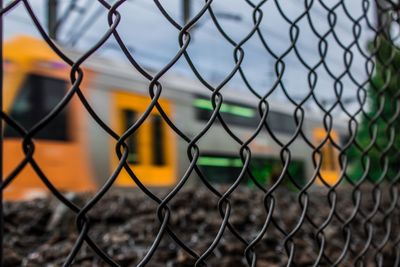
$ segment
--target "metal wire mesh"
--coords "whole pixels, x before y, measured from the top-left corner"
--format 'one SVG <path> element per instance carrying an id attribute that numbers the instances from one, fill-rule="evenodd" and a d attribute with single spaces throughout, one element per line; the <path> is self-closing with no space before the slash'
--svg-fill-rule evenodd
<path id="1" fill-rule="evenodd" d="M 314 243 L 309 245 L 314 252 L 311 266 L 388 266 L 385 257 L 391 257 L 393 266 L 398 266 L 400 260 L 399 237 L 398 166 L 398 140 L 399 94 L 397 78 L 398 72 L 398 34 L 399 4 L 393 1 L 360 1 L 359 10 L 349 10 L 345 0 L 334 2 L 305 0 L 300 12 L 294 16 L 282 6 L 282 1 L 263 0 L 256 3 L 245 0 L 252 13 L 252 27 L 242 39 L 238 41 L 232 38 L 221 23 L 214 10 L 215 1 L 205 0 L 201 8 L 183 25 L 173 18 L 160 1 L 154 1 L 154 5 L 167 24 L 179 33 L 178 43 L 180 48 L 168 63 L 154 75 L 149 72 L 137 61 L 118 31 L 118 25 L 123 18 L 120 13 L 127 1 L 121 0 L 112 3 L 102 0 L 96 2 L 107 14 L 109 28 L 99 36 L 99 40 L 77 60 L 71 60 L 50 37 L 38 19 L 31 3 L 27 0 L 16 0 L 3 7 L 0 14 L 2 19 L 18 5 L 22 5 L 45 42 L 70 68 L 70 79 L 72 86 L 54 109 L 30 129 L 25 129 L 3 111 L 2 120 L 20 134 L 24 158 L 11 173 L 7 173 L 1 184 L 2 191 L 17 179 L 20 172 L 29 165 L 33 168 L 38 177 L 58 200 L 76 214 L 76 230 L 79 234 L 72 249 L 63 264 L 70 267 L 85 242 L 109 266 L 120 266 L 89 234 L 92 225 L 88 214 L 114 185 L 119 173 L 124 169 L 149 199 L 157 204 L 158 233 L 137 266 L 146 266 L 156 252 L 162 239 L 167 236 L 193 260 L 195 266 L 207 266 L 207 260 L 215 251 L 228 231 L 232 234 L 237 242 L 245 246 L 244 259 L 248 266 L 258 266 L 260 255 L 267 252 L 256 249 L 272 228 L 278 229 L 287 266 L 296 266 L 296 250 L 300 246 L 296 238 L 306 225 L 311 226 Z M 116 140 L 115 153 L 119 160 L 118 165 L 106 181 L 83 206 L 76 205 L 55 187 L 35 159 L 35 135 L 67 107 L 73 98 L 78 98 L 89 114 L 106 133 Z M 109 39 L 115 40 L 128 61 L 148 82 L 148 95 L 152 99 L 146 110 L 121 136 L 98 116 L 80 88 L 86 76 L 81 66 Z M 134 169 L 127 162 L 129 151 L 125 141 L 141 127 L 155 108 L 180 140 L 186 142 L 187 156 L 190 162 L 184 174 L 164 198 L 160 198 L 137 177 Z M 211 243 L 203 251 L 196 251 L 180 238 L 179 230 L 171 227 L 170 220 L 175 216 L 170 207 L 171 202 L 187 183 L 192 172 L 196 174 L 199 180 L 219 200 L 214 203 L 220 215 L 218 230 Z M 189 68 L 204 88 L 212 103 L 212 112 L 204 128 L 193 137 L 186 135 L 172 118 L 168 116 L 159 100 L 163 93 L 163 77 L 179 60 L 185 60 Z M 239 153 L 242 164 L 240 173 L 224 192 L 212 184 L 197 164 L 201 151 L 198 143 L 217 122 L 223 128 L 227 137 L 231 138 L 240 146 Z M 234 66 L 219 84 L 215 85 L 201 74 L 189 50 L 193 38 L 191 32 L 205 15 L 210 16 L 213 25 L 222 37 L 232 47 Z M 248 94 L 258 99 L 259 121 L 251 135 L 245 140 L 238 136 L 221 113 L 224 100 L 224 89 L 232 79 L 238 77 L 242 79 Z M 255 186 L 250 189 L 264 194 L 263 203 L 252 208 L 265 210 L 264 221 L 255 234 L 250 235 L 237 229 L 231 221 L 233 207 L 231 199 L 246 176 L 250 177 Z M 272 184 L 265 186 L 255 178 L 250 168 L 252 160 L 251 142 L 262 133 L 266 133 L 279 148 L 279 158 L 282 164 L 279 174 Z M 252 76 L 243 64 L 246 57 L 246 44 L 251 40 L 257 40 L 263 46 L 263 52 L 273 58 L 273 83 L 261 94 L 252 84 Z M 292 114 L 296 127 L 290 138 L 282 139 L 271 128 L 268 118 L 272 94 L 279 90 L 284 96 L 286 102 L 295 107 Z M 262 29 L 266 11 L 263 7 L 270 3 L 274 5 L 278 14 L 288 25 L 288 39 L 285 48 L 278 51 L 271 47 L 271 40 Z M 297 140 L 301 140 L 313 151 L 309 160 L 313 162 L 314 171 L 304 184 L 299 183 L 294 174 L 288 170 L 293 159 L 292 144 Z M 292 227 L 284 227 L 280 221 L 282 214 L 289 211 L 280 210 L 276 196 L 286 180 L 291 182 L 297 191 L 297 199 L 291 199 L 300 211 Z M 299 99 L 288 89 L 284 80 L 285 72 L 290 66 L 287 59 L 291 52 L 306 70 L 308 85 L 303 96 Z M 340 176 L 334 184 L 326 183 L 320 172 L 323 162 L 323 146 L 330 142 L 337 152 L 340 166 Z M 326 134 L 317 145 L 306 132 L 304 124 L 310 110 L 305 106 L 311 101 L 323 115 L 321 120 Z M 318 40 L 315 52 L 319 59 L 311 64 L 298 43 L 304 23 L 308 25 Z M 329 89 L 334 89 L 334 99 L 327 106 L 315 92 L 320 69 L 326 72 L 333 82 Z M 332 134 L 337 110 L 346 115 L 349 137 L 341 144 Z M 318 220 L 316 214 L 323 211 L 311 211 L 313 203 L 323 201 L 312 197 L 315 193 L 314 187 L 317 180 L 321 181 L 320 190 L 325 190 L 326 216 Z M 341 48 L 343 67 L 339 73 L 333 70 L 327 55 L 333 42 Z M 328 230 L 333 223 L 340 229 L 342 237 L 335 254 L 329 253 L 327 249 L 332 241 Z M 346 91 L 345 78 L 357 88 L 355 94 L 356 108 L 350 109 L 344 97 Z M 313 8 L 317 4 L 323 8 L 325 20 L 329 25 L 329 31 L 319 31 Z M 361 170 L 359 178 L 355 180 L 349 176 L 350 150 L 355 156 Z M 346 30 L 352 37 L 350 42 L 345 42 L 337 29 L 344 18 L 352 25 Z M 361 55 L 363 64 L 355 67 L 363 70 L 366 78 L 361 81 L 354 73 L 354 54 Z M 342 197 L 351 199 L 352 207 L 345 213 L 339 206 Z M 366 32 L 372 35 L 368 50 L 360 37 Z M 379 166 L 378 178 L 372 178 L 372 166 Z M 378 73 L 383 81 L 379 86 L 373 81 Z M 366 132 L 366 139 L 361 140 L 358 136 L 362 130 Z M 343 194 L 338 193 L 341 187 L 352 189 Z M 373 101 L 368 102 L 368 94 L 373 94 Z M 370 16 L 376 7 L 377 17 Z M 386 141 L 379 141 L 382 135 Z"/>

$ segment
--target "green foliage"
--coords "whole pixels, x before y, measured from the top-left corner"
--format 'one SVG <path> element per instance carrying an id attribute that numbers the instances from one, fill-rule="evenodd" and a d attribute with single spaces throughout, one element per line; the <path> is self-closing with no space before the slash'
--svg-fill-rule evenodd
<path id="1" fill-rule="evenodd" d="M 349 149 L 347 154 L 350 164 L 348 174 L 351 180 L 357 181 L 363 178 L 376 182 L 382 179 L 393 180 L 398 174 L 399 170 L 399 159 L 398 148 L 400 144 L 400 137 L 398 134 L 400 130 L 400 118 L 396 112 L 400 107 L 399 103 L 400 75 L 400 51 L 388 41 L 380 37 L 375 42 L 370 44 L 369 48 L 372 53 L 376 53 L 376 62 L 375 71 L 367 91 L 368 105 L 364 108 L 364 112 L 361 116 L 356 137 L 356 144 Z"/>

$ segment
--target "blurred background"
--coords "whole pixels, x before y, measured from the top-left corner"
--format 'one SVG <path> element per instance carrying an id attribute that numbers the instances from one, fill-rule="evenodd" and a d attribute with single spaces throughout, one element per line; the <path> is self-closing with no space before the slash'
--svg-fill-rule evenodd
<path id="1" fill-rule="evenodd" d="M 150 77 L 160 72 L 179 52 L 179 31 L 161 12 L 155 3 L 142 0 L 128 0 L 117 11 L 122 15 L 117 30 L 130 54 L 150 76 L 144 75 L 131 65 L 113 35 L 80 65 L 84 71 L 83 79 L 77 84 L 98 118 L 94 120 L 85 109 L 75 93 L 69 101 L 65 97 L 74 87 L 70 77 L 71 67 L 55 53 L 43 39 L 27 10 L 27 6 L 20 2 L 4 16 L 4 107 L 7 114 L 26 130 L 33 130 L 42 119 L 47 121 L 32 134 L 35 145 L 34 158 L 42 172 L 26 162 L 22 171 L 14 172 L 32 149 L 23 140 L 25 133 L 12 124 L 5 125 L 5 175 L 15 180 L 5 190 L 6 198 L 17 199 L 44 195 L 46 190 L 38 177 L 45 176 L 58 188 L 67 191 L 91 191 L 105 183 L 120 161 L 113 152 L 116 141 L 98 125 L 99 118 L 119 135 L 138 123 L 139 127 L 127 136 L 128 155 L 127 162 L 140 181 L 149 186 L 160 187 L 175 185 L 191 167 L 189 144 L 167 123 L 166 115 L 188 139 L 197 136 L 212 118 L 214 106 L 210 88 L 217 88 L 222 83 L 224 101 L 220 108 L 221 117 L 231 130 L 230 135 L 218 118 L 197 143 L 201 152 L 196 157 L 197 165 L 211 183 L 230 184 L 239 178 L 244 165 L 250 169 L 241 181 L 247 186 L 270 185 L 279 180 L 293 190 L 299 190 L 308 183 L 329 187 L 344 180 L 355 181 L 364 177 L 365 163 L 360 155 L 379 158 L 383 148 L 390 138 L 387 128 L 388 118 L 383 117 L 381 125 L 376 126 L 383 136 L 381 146 L 367 153 L 352 143 L 355 138 L 366 145 L 374 139 L 364 121 L 381 106 L 374 100 L 368 102 L 372 80 L 376 80 L 375 90 L 384 87 L 386 69 L 379 78 L 371 51 L 377 49 L 391 51 L 391 44 L 374 46 L 378 37 L 374 30 L 380 19 L 374 3 L 360 1 L 329 2 L 267 1 L 259 8 L 264 14 L 256 32 L 252 30 L 259 15 L 250 4 L 244 1 L 216 1 L 211 4 L 214 18 L 207 11 L 189 30 L 191 39 L 186 51 L 193 66 L 182 56 L 159 79 L 163 88 L 159 102 L 163 115 L 155 108 L 146 115 L 154 88 Z M 31 3 L 30 7 L 49 36 L 67 56 L 76 61 L 94 46 L 109 29 L 107 8 L 95 1 L 40 0 Z M 188 23 L 204 6 L 203 2 L 187 0 L 161 1 L 164 10 L 179 26 Z M 240 71 L 236 71 L 225 85 L 225 80 L 235 68 L 235 45 L 246 39 L 241 46 L 244 53 Z M 116 183 L 120 186 L 135 186 L 132 176 L 123 169 Z M 387 174 L 384 164 L 377 163 L 368 179 L 378 180 Z M 247 164 L 240 143 L 234 136 L 243 141 L 251 140 L 248 145 L 254 154 Z M 268 108 L 267 125 L 258 131 L 263 112 Z M 60 101 L 67 103 L 54 118 L 45 117 L 55 112 Z M 199 184 L 198 173 L 191 171 L 189 184 Z M 388 115 L 396 108 L 395 104 L 386 104 Z M 397 29 L 390 25 L 387 30 L 395 35 Z M 264 95 L 268 106 L 259 102 Z M 345 165 L 344 155 L 349 159 Z"/>

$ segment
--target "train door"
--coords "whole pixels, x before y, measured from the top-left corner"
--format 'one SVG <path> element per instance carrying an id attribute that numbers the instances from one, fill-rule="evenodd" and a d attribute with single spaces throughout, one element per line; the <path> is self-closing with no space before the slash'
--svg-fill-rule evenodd
<path id="1" fill-rule="evenodd" d="M 4 53 L 6 62 L 4 80 L 4 111 L 28 131 L 44 117 L 49 114 L 66 93 L 70 85 L 68 81 L 68 69 L 43 41 L 27 37 L 21 37 L 5 44 Z M 78 100 L 75 99 L 42 130 L 37 133 L 33 138 L 35 146 L 33 157 L 49 180 L 61 191 L 88 191 L 94 189 L 94 184 L 91 179 L 86 150 L 82 143 L 84 132 L 82 128 L 83 122 L 83 117 L 79 110 Z M 4 191 L 5 199 L 15 199 L 28 198 L 46 194 L 48 191 L 29 163 L 15 178 L 12 182 Z M 22 138 L 19 133 L 6 124 L 4 130 L 4 173 L 6 177 L 24 158 L 22 143 Z"/>
<path id="2" fill-rule="evenodd" d="M 145 185 L 154 186 L 167 186 L 175 184 L 176 174 L 176 144 L 173 132 L 169 128 L 157 111 L 154 109 L 149 116 L 136 132 L 129 137 L 126 142 L 128 146 L 129 153 L 127 161 L 131 168 L 137 176 Z M 116 130 L 121 134 L 131 126 L 141 116 L 148 106 L 150 102 L 150 98 L 133 93 L 127 93 L 119 92 L 115 94 L 116 109 L 114 114 Z M 133 186 L 134 182 L 125 170 L 123 170 L 115 183 L 120 186 Z M 171 106 L 169 102 L 165 100 L 158 101 L 162 106 L 167 114 L 171 115 Z M 117 160 L 114 156 L 112 164 L 114 169 L 117 164 Z"/>
<path id="3" fill-rule="evenodd" d="M 322 163 L 320 171 L 321 176 L 328 185 L 333 185 L 337 182 L 340 177 L 340 170 L 338 152 L 333 146 L 330 140 L 327 141 L 320 150 L 322 155 Z M 313 132 L 315 143 L 315 145 L 319 145 L 326 137 L 327 133 L 324 128 L 315 128 Z M 338 142 L 338 137 L 336 131 L 332 130 L 330 133 L 331 138 L 336 142 Z M 318 184 L 322 184 L 322 181 L 320 179 L 316 179 Z"/>

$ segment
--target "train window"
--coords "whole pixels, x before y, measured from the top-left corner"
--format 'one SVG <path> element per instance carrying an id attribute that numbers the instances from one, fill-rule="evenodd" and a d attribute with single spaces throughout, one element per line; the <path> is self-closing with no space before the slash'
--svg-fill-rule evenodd
<path id="1" fill-rule="evenodd" d="M 294 133 L 296 129 L 296 125 L 294 120 L 292 116 L 283 113 L 272 111 L 271 110 L 267 117 L 267 122 L 271 130 L 275 132 L 288 134 L 292 134 Z"/>
<path id="2" fill-rule="evenodd" d="M 323 159 L 322 164 L 322 169 L 327 170 L 335 170 L 335 158 L 333 146 L 331 143 L 326 143 L 322 148 Z"/>
<path id="3" fill-rule="evenodd" d="M 348 143 L 350 139 L 350 136 L 347 134 L 339 134 L 339 139 L 341 144 L 344 145 Z"/>
<path id="4" fill-rule="evenodd" d="M 157 115 L 153 115 L 152 118 L 152 132 L 153 148 L 152 146 L 153 164 L 159 166 L 166 164 L 165 163 L 165 154 L 164 143 L 163 128 L 163 124 L 161 116 Z"/>
<path id="5" fill-rule="evenodd" d="M 38 75 L 30 74 L 27 77 L 18 93 L 12 106 L 9 115 L 27 130 L 31 129 L 38 122 L 51 112 L 51 111 L 63 97 L 66 92 L 66 82 L 62 80 Z M 70 140 L 69 131 L 68 133 L 69 125 L 68 110 L 64 109 L 43 129 L 35 135 L 35 139 L 42 139 L 62 141 L 66 141 Z M 10 127 L 6 126 L 5 133 L 5 137 L 20 137 L 16 131 Z"/>
<path id="6" fill-rule="evenodd" d="M 129 151 L 127 162 L 130 164 L 138 164 L 139 162 L 138 148 L 137 139 L 137 131 L 135 132 L 129 136 L 125 142 L 127 144 L 128 148 L 128 153 Z M 134 124 L 136 119 L 136 115 L 137 115 L 135 111 L 127 109 L 126 109 L 122 111 L 124 120 L 124 125 L 123 127 L 124 131 L 126 130 Z"/>
<path id="7" fill-rule="evenodd" d="M 221 106 L 220 111 L 221 115 L 226 123 L 235 125 L 248 127 L 249 126 L 256 126 L 259 121 L 256 111 L 253 107 L 243 105 L 231 102 L 224 102 Z M 213 108 L 210 100 L 203 98 L 196 98 L 193 103 L 196 109 L 196 116 L 198 120 L 204 121 L 208 121 L 212 114 Z"/>
<path id="8" fill-rule="evenodd" d="M 206 156 L 200 156 L 197 163 L 202 171 L 211 182 L 224 184 L 231 183 L 235 181 L 239 175 L 242 167 L 242 162 L 240 158 L 228 156 L 204 155 Z"/>
<path id="9" fill-rule="evenodd" d="M 261 119 L 254 107 L 244 105 L 230 102 L 224 102 L 220 109 L 221 115 L 226 123 L 246 127 L 256 127 Z M 296 126 L 295 122 L 291 115 L 286 114 L 274 111 L 270 111 L 267 117 L 267 122 L 271 130 L 275 132 L 280 133 L 292 134 L 295 132 Z M 213 108 L 210 100 L 203 98 L 196 98 L 193 103 L 196 109 L 196 116 L 198 120 L 203 121 L 208 121 L 212 114 Z"/>

